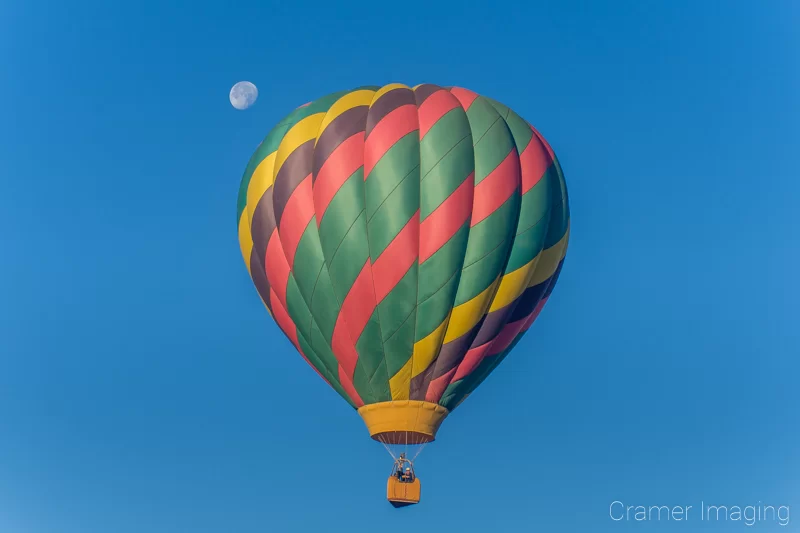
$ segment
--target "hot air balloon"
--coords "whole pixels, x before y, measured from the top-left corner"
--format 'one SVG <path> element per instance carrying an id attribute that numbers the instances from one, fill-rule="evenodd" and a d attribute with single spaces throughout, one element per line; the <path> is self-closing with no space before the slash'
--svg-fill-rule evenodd
<path id="1" fill-rule="evenodd" d="M 237 217 L 240 246 L 249 274 L 270 315 L 306 362 L 362 417 L 371 437 L 387 446 L 433 442 L 444 419 L 471 394 L 504 359 L 531 326 L 553 291 L 566 255 L 570 223 L 567 191 L 559 161 L 541 134 L 507 106 L 463 88 L 392 84 L 336 92 L 293 110 L 269 132 L 250 159 L 240 185 Z M 402 454 L 388 483 L 387 498 L 396 506 L 419 502 L 420 488 L 411 459 Z"/>

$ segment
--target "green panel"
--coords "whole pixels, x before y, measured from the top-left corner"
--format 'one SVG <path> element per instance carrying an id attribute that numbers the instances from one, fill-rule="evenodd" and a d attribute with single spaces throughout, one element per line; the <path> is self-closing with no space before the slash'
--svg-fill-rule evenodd
<path id="1" fill-rule="evenodd" d="M 548 234 L 545 244 L 545 248 L 548 248 L 559 242 L 566 232 L 569 221 L 569 210 L 568 197 L 565 180 L 558 160 L 554 161 L 558 182 L 558 186 L 551 186 L 551 194 L 552 212 Z"/>
<path id="2" fill-rule="evenodd" d="M 473 139 L 473 144 L 477 144 L 481 138 L 485 135 L 494 124 L 503 121 L 499 114 L 489 102 L 484 97 L 478 96 L 469 108 L 466 113 L 470 126 Z"/>
<path id="3" fill-rule="evenodd" d="M 414 333 L 416 322 L 416 312 L 413 308 L 411 313 L 392 336 L 384 341 L 384 348 L 387 371 L 389 376 L 394 376 L 407 362 L 410 359 L 413 352 L 414 338 Z"/>
<path id="4" fill-rule="evenodd" d="M 471 228 L 464 261 L 464 266 L 469 266 L 499 246 L 509 247 L 513 236 L 516 232 L 520 202 L 520 194 L 516 192 L 494 212 L 494 213 Z"/>
<path id="5" fill-rule="evenodd" d="M 526 149 L 527 149 L 533 137 L 533 132 L 527 123 L 512 111 L 511 113 L 506 120 L 507 126 L 511 132 L 515 142 L 517 149 L 520 154 Z"/>
<path id="6" fill-rule="evenodd" d="M 517 231 L 520 233 L 532 227 L 541 221 L 547 219 L 552 215 L 551 210 L 552 187 L 557 186 L 557 177 L 555 171 L 555 167 L 551 165 L 546 172 L 542 179 L 522 196 L 521 206 Z"/>
<path id="7" fill-rule="evenodd" d="M 302 336 L 298 335 L 298 342 L 303 352 L 312 364 L 329 382 L 332 388 L 353 407 L 356 408 L 355 404 L 349 397 L 338 381 L 338 375 L 334 376 L 325 366 L 306 340 Z"/>
<path id="8" fill-rule="evenodd" d="M 421 179 L 420 187 L 421 191 L 421 221 L 426 218 L 453 193 L 474 170 L 474 154 L 469 124 L 462 109 L 457 108 L 444 115 L 429 131 L 420 143 Z"/>
<path id="9" fill-rule="evenodd" d="M 338 371 L 339 365 L 328 343 L 319 329 L 316 324 L 312 322 L 310 332 L 310 340 L 311 347 L 314 351 L 328 368 L 331 373 L 335 372 L 338 378 Z"/>
<path id="10" fill-rule="evenodd" d="M 460 284 L 453 307 L 458 306 L 472 299 L 485 290 L 496 280 L 498 276 L 504 272 L 508 257 L 507 254 L 510 243 L 498 247 L 479 261 L 465 268 L 462 272 Z"/>
<path id="11" fill-rule="evenodd" d="M 534 135 L 530 125 L 516 113 L 504 105 L 492 99 L 486 98 L 504 119 L 513 137 L 519 153 L 522 153 L 527 147 Z"/>
<path id="12" fill-rule="evenodd" d="M 296 282 L 294 276 L 290 274 L 287 284 L 287 289 L 286 300 L 288 313 L 302 335 L 308 339 L 312 338 L 310 329 L 312 320 L 311 314 L 308 305 L 300 292 Z"/>
<path id="13" fill-rule="evenodd" d="M 420 157 L 418 132 L 414 131 L 404 136 L 387 151 L 375 165 L 364 183 L 366 196 L 367 218 L 369 222 L 378 209 L 397 186 L 406 178 L 413 173 L 415 182 L 419 183 L 419 167 Z"/>
<path id="14" fill-rule="evenodd" d="M 338 361 L 326 341 L 322 338 L 321 333 L 313 321 L 309 325 L 309 336 L 308 336 L 311 347 L 327 370 L 338 379 L 338 370 L 339 366 Z"/>
<path id="15" fill-rule="evenodd" d="M 417 283 L 418 273 L 418 265 L 416 261 L 391 292 L 378 305 L 378 314 L 380 322 L 382 338 L 384 342 L 396 332 L 411 313 L 416 306 Z"/>
<path id="16" fill-rule="evenodd" d="M 353 385 L 362 400 L 365 404 L 376 403 L 376 397 L 369 381 L 369 376 L 363 367 L 357 364 L 353 376 Z"/>
<path id="17" fill-rule="evenodd" d="M 509 130 L 504 121 L 498 120 L 481 139 L 476 141 L 474 148 L 475 154 L 475 183 L 478 184 L 500 165 L 513 151 L 517 158 L 516 146 Z"/>
<path id="18" fill-rule="evenodd" d="M 550 221 L 550 195 L 551 186 L 547 174 L 535 186 L 522 196 L 521 200 L 519 220 L 517 224 L 516 236 L 514 240 L 509 259 L 505 272 L 509 273 L 514 271 L 528 263 L 543 249 Z"/>
<path id="19" fill-rule="evenodd" d="M 421 189 L 421 220 L 425 219 L 434 211 L 461 186 L 466 179 L 471 179 L 474 186 L 474 180 L 469 177 L 474 171 L 473 148 L 468 138 L 456 145 L 446 156 L 441 159 L 439 164 L 435 166 L 420 185 Z"/>
<path id="20" fill-rule="evenodd" d="M 511 112 L 510 108 L 500 103 L 493 99 L 483 96 L 482 98 L 491 104 L 493 107 L 502 118 L 507 121 L 508 117 Z"/>
<path id="21" fill-rule="evenodd" d="M 439 401 L 440 405 L 444 406 L 449 410 L 459 402 L 457 401 L 464 397 L 466 388 L 463 384 L 463 380 L 460 380 L 449 384 L 446 388 Z"/>
<path id="22" fill-rule="evenodd" d="M 551 247 L 561 240 L 566 232 L 568 224 L 568 206 L 565 198 L 566 192 L 563 177 L 558 171 L 558 167 L 556 165 L 556 177 L 558 181 L 551 184 L 550 189 L 550 194 L 551 214 L 548 232 L 545 242 L 546 249 Z M 552 173 L 548 175 L 552 178 Z"/>
<path id="23" fill-rule="evenodd" d="M 562 167 L 561 168 L 560 162 L 557 156 L 554 156 L 554 164 L 556 167 L 559 180 L 562 191 L 562 196 L 564 200 L 565 204 L 569 205 L 568 198 L 567 188 L 565 179 Z M 568 206 L 567 209 L 568 212 Z"/>
<path id="24" fill-rule="evenodd" d="M 321 272 L 315 287 L 311 303 L 311 311 L 316 323 L 330 346 L 333 333 L 340 309 L 339 300 L 336 298 L 327 269 L 323 268 Z"/>
<path id="25" fill-rule="evenodd" d="M 301 237 L 297 247 L 294 262 L 292 266 L 292 273 L 306 302 L 310 303 L 314 288 L 321 271 L 324 267 L 324 259 L 316 231 L 316 222 L 312 219 L 306 227 Z"/>
<path id="26" fill-rule="evenodd" d="M 383 343 L 381 337 L 381 331 L 377 308 L 373 313 L 364 330 L 356 343 L 356 349 L 359 354 L 357 369 L 362 366 L 376 401 L 387 401 L 391 399 L 388 384 L 388 377 L 385 365 Z"/>
<path id="27" fill-rule="evenodd" d="M 549 249 L 561 240 L 565 234 L 568 224 L 568 219 L 564 214 L 563 203 L 555 206 L 552 212 L 548 229 L 548 233 L 545 242 L 545 248 Z"/>
<path id="28" fill-rule="evenodd" d="M 366 228 L 365 215 L 363 211 L 356 222 L 347 234 L 330 262 L 330 275 L 341 302 L 346 297 L 364 266 L 369 259 L 369 250 L 366 235 Z"/>
<path id="29" fill-rule="evenodd" d="M 319 226 L 319 234 L 324 256 L 330 262 L 335 252 L 344 237 L 349 231 L 360 214 L 364 212 L 363 166 L 351 176 L 341 187 L 328 206 Z"/>
<path id="30" fill-rule="evenodd" d="M 521 234 L 515 237 L 514 242 L 506 268 L 505 273 L 513 272 L 527 264 L 542 251 L 544 244 L 548 226 L 549 218 L 545 218 L 533 227 Z"/>
<path id="31" fill-rule="evenodd" d="M 452 308 L 455 295 L 458 289 L 461 277 L 461 272 L 459 271 L 439 290 L 432 296 L 425 300 L 419 302 L 417 309 L 417 324 L 415 336 L 415 343 L 431 334 L 444 320 Z"/>
<path id="32" fill-rule="evenodd" d="M 369 242 L 370 254 L 373 261 L 377 260 L 386 248 L 409 222 L 419 207 L 419 183 L 417 173 L 412 173 L 393 191 L 369 221 L 367 230 Z"/>
<path id="33" fill-rule="evenodd" d="M 375 402 L 391 401 L 392 399 L 388 378 L 388 374 L 385 361 L 382 360 L 376 373 L 370 377 L 369 384 L 374 392 Z"/>
<path id="34" fill-rule="evenodd" d="M 516 191 L 501 207 L 486 219 L 471 228 L 465 258 L 463 271 L 457 295 L 453 305 L 457 306 L 470 300 L 485 290 L 505 269 L 515 233 L 520 201 L 520 196 Z"/>
<path id="35" fill-rule="evenodd" d="M 451 239 L 420 266 L 418 301 L 422 301 L 428 299 L 455 275 L 459 271 L 463 268 L 465 252 L 470 231 L 469 224 L 467 221 Z"/>
<path id="36" fill-rule="evenodd" d="M 262 161 L 267 155 L 276 151 L 286 134 L 296 122 L 293 117 L 293 112 L 280 121 L 266 136 L 258 148 L 256 152 L 260 154 Z"/>
<path id="37" fill-rule="evenodd" d="M 329 370 L 325 366 L 302 335 L 297 335 L 298 343 L 302 352 L 312 364 L 316 370 L 320 372 L 332 385 L 334 384 L 338 385 L 338 377 L 333 376 Z M 294 348 L 293 343 L 292 346 Z"/>
<path id="38" fill-rule="evenodd" d="M 323 345 L 314 344 L 314 328 L 319 334 L 319 329 L 316 325 L 313 319 L 310 311 L 300 293 L 294 278 L 291 274 L 287 286 L 287 310 L 298 330 L 298 337 L 303 337 L 307 339 L 316 355 L 328 371 L 330 373 L 338 377 L 338 361 L 327 343 Z"/>

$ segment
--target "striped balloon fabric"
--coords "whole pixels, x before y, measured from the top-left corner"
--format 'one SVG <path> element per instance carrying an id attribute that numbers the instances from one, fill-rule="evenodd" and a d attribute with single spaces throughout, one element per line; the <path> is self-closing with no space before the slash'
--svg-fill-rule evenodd
<path id="1" fill-rule="evenodd" d="M 562 170 L 550 146 L 532 126 L 504 105 L 462 88 L 392 84 L 333 93 L 296 109 L 273 128 L 254 153 L 243 176 L 237 202 L 240 247 L 253 282 L 275 322 L 310 365 L 362 415 L 373 438 L 393 443 L 401 432 L 411 432 L 418 442 L 432 441 L 441 421 L 492 372 L 530 327 L 554 288 L 566 253 L 569 234 L 568 196 Z"/>

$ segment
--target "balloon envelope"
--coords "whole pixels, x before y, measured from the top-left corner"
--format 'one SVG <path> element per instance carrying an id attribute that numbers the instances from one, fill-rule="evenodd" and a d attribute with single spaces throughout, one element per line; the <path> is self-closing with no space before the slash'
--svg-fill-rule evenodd
<path id="1" fill-rule="evenodd" d="M 539 133 L 508 107 L 465 89 L 393 84 L 334 93 L 295 109 L 272 129 L 252 156 L 241 182 L 238 205 L 239 240 L 249 274 L 273 319 L 303 357 L 363 417 L 373 438 L 390 443 L 432 441 L 443 419 L 484 381 L 528 330 L 552 292 L 565 257 L 569 234 L 569 209 L 565 180 L 553 150 Z"/>

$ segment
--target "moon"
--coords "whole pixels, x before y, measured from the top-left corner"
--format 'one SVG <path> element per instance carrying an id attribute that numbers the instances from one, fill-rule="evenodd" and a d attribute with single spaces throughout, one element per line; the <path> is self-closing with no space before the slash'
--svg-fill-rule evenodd
<path id="1" fill-rule="evenodd" d="M 229 96 L 231 105 L 238 110 L 246 110 L 254 104 L 258 96 L 258 89 L 254 84 L 248 81 L 241 81 L 232 86 Z"/>

